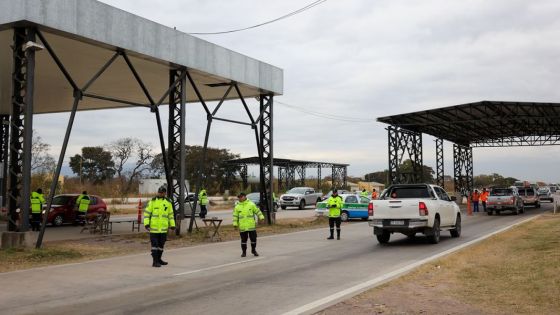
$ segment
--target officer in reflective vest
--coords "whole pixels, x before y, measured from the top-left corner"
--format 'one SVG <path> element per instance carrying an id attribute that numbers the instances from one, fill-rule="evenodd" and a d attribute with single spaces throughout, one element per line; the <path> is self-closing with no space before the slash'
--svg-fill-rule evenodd
<path id="1" fill-rule="evenodd" d="M 45 202 L 41 187 L 34 192 L 32 192 L 31 196 L 31 200 L 32 222 L 31 220 L 32 231 L 40 231 L 41 217 L 42 206 Z"/>
<path id="2" fill-rule="evenodd" d="M 87 191 L 83 191 L 81 195 L 80 194 L 76 200 L 76 206 L 78 210 L 76 212 L 76 221 L 80 221 L 85 222 L 86 216 L 90 203 L 90 198 L 87 193 Z"/>
<path id="3" fill-rule="evenodd" d="M 167 265 L 168 263 L 162 260 L 162 256 L 167 236 L 168 229 L 175 230 L 175 224 L 173 208 L 171 201 L 166 196 L 166 187 L 163 186 L 158 189 L 158 196 L 153 198 L 150 201 L 144 211 L 144 227 L 150 232 L 151 252 L 153 260 L 152 267 L 160 267 L 163 265 Z"/>
<path id="4" fill-rule="evenodd" d="M 198 198 L 199 198 L 200 206 L 201 207 L 200 214 L 200 218 L 203 219 L 206 217 L 207 211 L 207 206 L 209 202 L 206 191 L 204 188 L 200 190 Z"/>
<path id="5" fill-rule="evenodd" d="M 242 192 L 238 194 L 239 202 L 235 207 L 233 213 L 233 227 L 239 229 L 241 240 L 241 246 L 242 252 L 241 257 L 246 257 L 247 241 L 248 237 L 250 237 L 252 253 L 255 256 L 259 256 L 256 250 L 257 241 L 257 237 L 255 216 L 264 221 L 264 216 L 257 206 L 251 201 L 247 199 L 245 193 Z"/>
<path id="6" fill-rule="evenodd" d="M 378 194 L 376 190 L 377 189 L 373 189 L 371 196 L 371 199 L 374 200 L 378 198 Z"/>
<path id="7" fill-rule="evenodd" d="M 331 195 L 327 201 L 327 207 L 329 210 L 329 220 L 330 236 L 326 239 L 334 239 L 334 227 L 336 223 L 337 240 L 340 240 L 340 235 L 341 217 L 340 219 L 342 205 L 343 203 L 342 197 L 338 195 L 337 189 L 333 189 L 333 191 Z"/>
<path id="8" fill-rule="evenodd" d="M 361 197 L 368 197 L 369 194 L 366 189 L 363 189 L 361 193 L 360 194 Z"/>

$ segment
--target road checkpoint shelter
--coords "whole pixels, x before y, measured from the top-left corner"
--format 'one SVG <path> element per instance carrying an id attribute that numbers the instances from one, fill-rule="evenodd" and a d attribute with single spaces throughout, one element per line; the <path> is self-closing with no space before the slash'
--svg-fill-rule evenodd
<path id="1" fill-rule="evenodd" d="M 409 113 L 377 118 L 378 122 L 388 123 L 389 183 L 414 183 L 423 182 L 422 161 L 422 133 L 436 137 L 436 183 L 443 187 L 444 177 L 443 140 L 453 142 L 454 179 L 455 190 L 466 195 L 473 190 L 473 147 L 500 147 L 560 145 L 560 103 L 482 101 Z M 399 169 L 405 157 L 412 161 L 412 172 L 406 173 Z"/>
<path id="2" fill-rule="evenodd" d="M 135 106 L 146 107 L 146 115 L 154 114 L 154 133 L 157 128 L 165 162 L 166 178 L 169 188 L 168 195 L 172 198 L 179 218 L 183 214 L 185 187 L 176 183 L 184 183 L 185 174 L 185 134 L 185 103 L 200 103 L 207 115 L 206 148 L 212 121 L 218 120 L 247 125 L 249 134 L 255 136 L 261 169 L 267 186 L 261 188 L 269 195 L 272 190 L 272 144 L 273 96 L 283 94 L 283 71 L 279 68 L 94 0 L 0 0 L 0 99 L 1 141 L 0 160 L 3 164 L 2 193 L 10 216 L 9 231 L 26 231 L 30 205 L 31 145 L 34 114 L 71 112 L 54 178 L 58 178 L 76 113 L 83 110 L 111 109 Z M 219 118 L 219 110 L 226 100 L 235 99 L 242 110 L 238 120 Z M 169 124 L 167 128 L 167 143 L 165 143 L 159 108 L 164 104 L 169 106 Z M 258 117 L 252 116 L 248 97 L 257 100 Z M 23 210 L 23 222 L 16 226 L 16 207 Z M 56 183 L 52 184 L 46 204 L 50 208 Z M 212 111 L 206 103 L 210 101 L 218 102 Z M 44 223 L 37 246 L 39 246 L 44 232 Z M 186 161 L 188 163 L 201 163 L 203 161 Z M 273 200 L 268 197 L 269 209 Z"/>

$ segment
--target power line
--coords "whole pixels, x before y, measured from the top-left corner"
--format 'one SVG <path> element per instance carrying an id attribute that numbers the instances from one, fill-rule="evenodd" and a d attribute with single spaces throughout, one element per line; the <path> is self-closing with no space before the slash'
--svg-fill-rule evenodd
<path id="1" fill-rule="evenodd" d="M 322 118 L 340 121 L 346 122 L 365 123 L 370 123 L 374 121 L 373 119 L 362 118 L 343 116 L 335 114 L 332 114 L 314 111 L 306 109 L 275 100 L 274 103 L 284 105 L 285 107 L 311 115 Z"/>
<path id="2" fill-rule="evenodd" d="M 320 5 L 328 0 L 317 0 L 312 3 L 308 4 L 308 5 L 297 10 L 269 21 L 257 24 L 252 26 L 236 29 L 226 31 L 210 32 L 191 32 L 187 34 L 194 35 L 214 35 L 232 33 L 251 29 L 266 25 L 275 22 L 292 16 L 303 12 L 310 9 L 315 6 Z"/>

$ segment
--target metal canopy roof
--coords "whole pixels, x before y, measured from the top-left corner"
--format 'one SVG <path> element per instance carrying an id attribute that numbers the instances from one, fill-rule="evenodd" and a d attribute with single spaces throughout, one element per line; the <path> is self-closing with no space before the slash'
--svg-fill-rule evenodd
<path id="1" fill-rule="evenodd" d="M 250 97 L 268 93 L 276 95 L 283 93 L 283 71 L 276 67 L 124 11 L 94 0 L 0 0 L 0 114 L 10 113 L 13 54 L 13 27 L 35 26 L 44 36 L 79 87 L 83 86 L 113 55 L 118 50 L 126 53 L 152 95 L 156 98 L 164 94 L 169 86 L 169 70 L 183 66 L 188 68 L 205 101 L 220 100 L 231 82 L 237 82 L 244 97 Z M 34 113 L 44 113 L 69 111 L 73 101 L 73 90 L 59 70 L 47 51 L 43 50 L 36 53 Z M 136 103 L 150 104 L 123 59 L 119 57 L 88 90 L 91 94 L 122 99 Z M 125 107 L 129 105 L 88 98 L 80 102 L 79 110 Z M 187 102 L 199 101 L 188 83 Z M 233 91 L 226 99 L 240 98 Z"/>
<path id="2" fill-rule="evenodd" d="M 274 158 L 273 161 L 273 165 L 281 167 L 293 166 L 300 165 L 298 166 L 315 167 L 345 167 L 350 165 L 348 164 L 344 164 L 324 162 L 297 160 L 288 159 Z M 226 161 L 226 164 L 231 164 L 235 165 L 240 164 L 259 164 L 259 157 L 250 157 L 248 158 L 234 159 Z"/>
<path id="3" fill-rule="evenodd" d="M 424 133 L 459 144 L 477 147 L 524 146 L 551 145 L 560 144 L 560 103 L 512 102 L 488 101 L 477 102 L 423 111 L 377 118 L 378 121 L 415 132 Z"/>

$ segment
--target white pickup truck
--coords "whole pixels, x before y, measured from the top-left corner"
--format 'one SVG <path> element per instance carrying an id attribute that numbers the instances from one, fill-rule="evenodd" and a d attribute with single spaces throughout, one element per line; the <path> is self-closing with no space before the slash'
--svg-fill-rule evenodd
<path id="1" fill-rule="evenodd" d="M 449 230 L 452 237 L 459 237 L 461 233 L 461 213 L 454 196 L 450 198 L 441 187 L 428 184 L 396 184 L 388 187 L 379 199 L 371 201 L 368 208 L 369 216 L 369 225 L 373 228 L 373 232 L 380 244 L 388 243 L 392 233 L 401 233 L 413 238 L 418 233 L 424 233 L 430 242 L 435 244 L 440 241 L 440 230 Z"/>
<path id="2" fill-rule="evenodd" d="M 315 192 L 314 188 L 306 187 L 294 187 L 281 196 L 279 200 L 279 204 L 282 209 L 286 209 L 288 206 L 297 207 L 301 210 L 305 208 L 305 206 L 310 205 L 315 205 L 319 202 L 321 202 L 322 192 Z"/>

